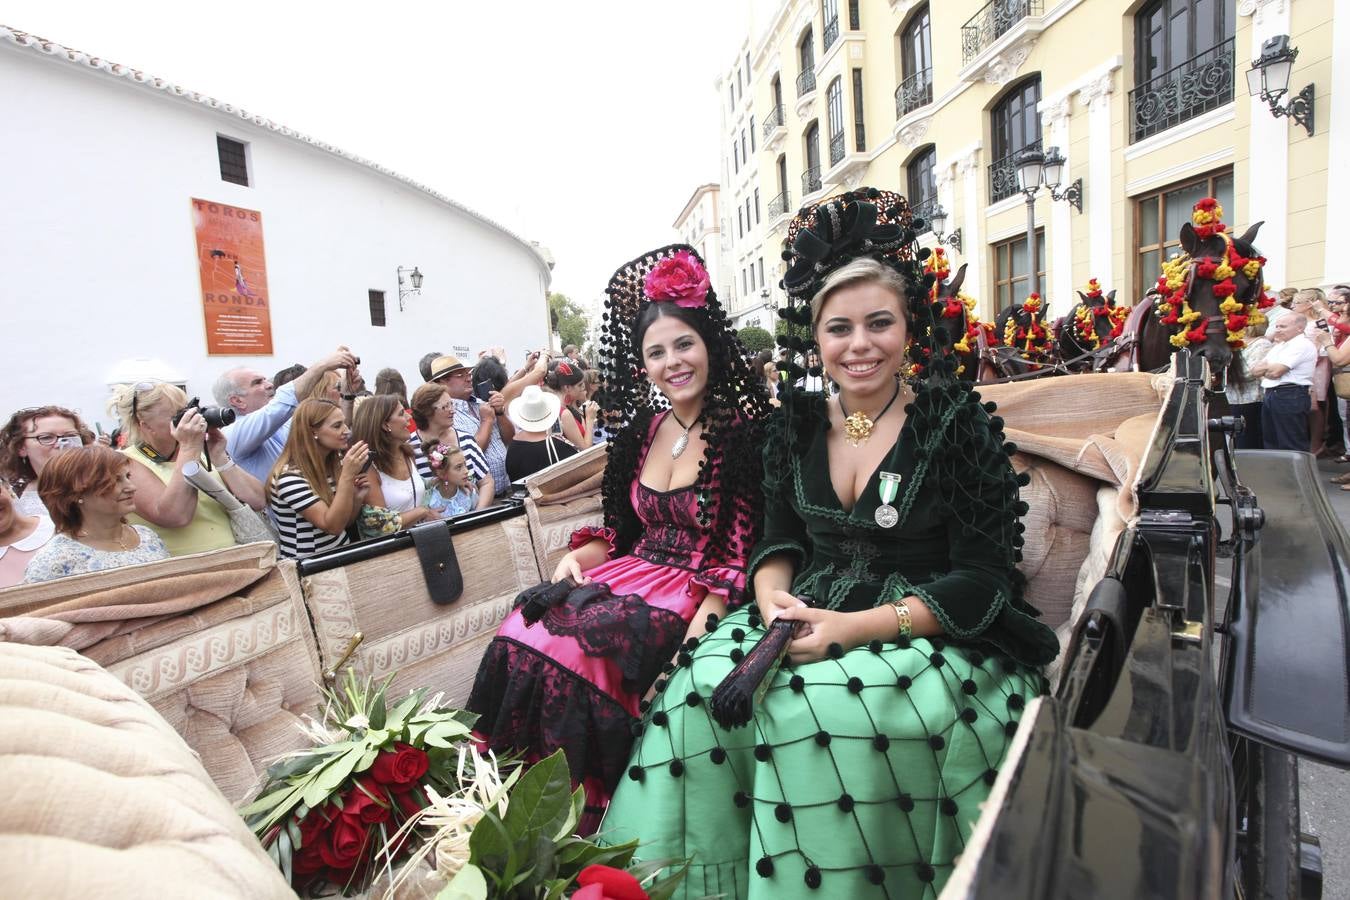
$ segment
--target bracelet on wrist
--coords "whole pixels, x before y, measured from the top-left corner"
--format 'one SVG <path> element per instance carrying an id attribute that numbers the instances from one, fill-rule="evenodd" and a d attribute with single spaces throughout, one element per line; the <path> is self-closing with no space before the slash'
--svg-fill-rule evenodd
<path id="1" fill-rule="evenodd" d="M 893 601 L 889 604 L 894 611 L 897 619 L 898 635 L 901 638 L 910 638 L 912 635 L 912 620 L 909 608 L 905 600 L 902 599 Z"/>

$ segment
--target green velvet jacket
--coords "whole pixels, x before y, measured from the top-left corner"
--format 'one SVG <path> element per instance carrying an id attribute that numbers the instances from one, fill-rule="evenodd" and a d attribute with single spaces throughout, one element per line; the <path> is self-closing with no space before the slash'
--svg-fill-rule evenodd
<path id="1" fill-rule="evenodd" d="M 820 393 L 787 392 L 769 425 L 765 456 L 765 532 L 749 558 L 750 575 L 769 557 L 789 555 L 796 571 L 792 592 L 812 596 L 818 606 L 845 611 L 861 610 L 907 596 L 920 597 L 953 640 L 989 646 L 1026 665 L 1041 666 L 1054 659 L 1059 647 L 1052 629 L 1035 620 L 1039 613 L 1022 599 L 1023 577 L 1016 569 L 1023 526 L 1016 520 L 1027 508 L 1017 497 L 1019 481 L 1008 460 L 1013 447 L 1002 442 L 1002 422 L 966 383 L 922 387 L 906 408 L 907 420 L 897 440 L 851 511 L 844 511 L 830 481 L 826 435 L 830 427 L 826 398 Z M 895 505 L 900 521 L 884 529 L 875 520 L 882 471 L 902 476 Z"/>

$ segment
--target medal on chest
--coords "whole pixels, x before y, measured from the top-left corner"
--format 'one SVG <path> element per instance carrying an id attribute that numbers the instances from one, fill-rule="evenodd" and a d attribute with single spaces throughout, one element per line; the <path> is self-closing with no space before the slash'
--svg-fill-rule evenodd
<path id="1" fill-rule="evenodd" d="M 880 527 L 889 529 L 895 526 L 899 520 L 899 514 L 893 503 L 897 496 L 902 477 L 898 474 L 882 471 L 880 475 L 879 493 L 882 503 L 877 508 L 873 517 Z"/>

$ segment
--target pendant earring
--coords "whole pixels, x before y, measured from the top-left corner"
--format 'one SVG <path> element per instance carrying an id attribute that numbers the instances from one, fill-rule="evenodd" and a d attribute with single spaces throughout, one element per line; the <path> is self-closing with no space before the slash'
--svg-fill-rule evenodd
<path id="1" fill-rule="evenodd" d="M 83 498 L 77 498 L 77 503 L 81 505 L 85 502 Z"/>

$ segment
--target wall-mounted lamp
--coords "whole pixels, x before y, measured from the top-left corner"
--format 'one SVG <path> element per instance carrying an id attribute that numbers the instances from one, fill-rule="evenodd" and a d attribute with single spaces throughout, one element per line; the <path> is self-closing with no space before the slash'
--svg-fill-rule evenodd
<path id="1" fill-rule="evenodd" d="M 1270 111 L 1277 118 L 1289 115 L 1296 123 L 1304 126 L 1309 136 L 1314 135 L 1314 86 L 1310 83 L 1288 101 L 1287 105 L 1282 106 L 1281 101 L 1288 92 L 1293 64 L 1298 54 L 1297 48 L 1289 47 L 1289 35 L 1277 35 L 1265 41 L 1262 45 L 1260 58 L 1252 62 L 1252 66 L 1246 73 L 1250 94 L 1268 103 Z"/>
<path id="2" fill-rule="evenodd" d="M 1034 150 L 1025 151 L 1017 160 L 1017 176 L 1019 188 L 1032 202 L 1041 185 L 1047 187 L 1053 201 L 1066 201 L 1082 213 L 1082 178 L 1077 179 L 1061 192 L 1059 188 L 1062 182 L 1066 160 L 1060 153 L 1058 147 L 1052 146 L 1044 153 Z"/>
<path id="3" fill-rule="evenodd" d="M 944 208 L 939 204 L 929 216 L 929 223 L 935 238 L 938 244 L 946 244 L 958 252 L 962 252 L 962 237 L 961 228 L 957 228 L 949 235 L 945 235 L 945 231 L 948 215 Z"/>
<path id="4" fill-rule="evenodd" d="M 407 296 L 420 293 L 424 276 L 416 266 L 411 268 L 398 267 L 397 271 L 399 307 L 401 312 L 404 308 L 404 301 Z M 408 272 L 408 278 L 406 283 L 404 276 Z M 406 286 L 407 282 L 411 282 L 411 288 Z"/>

